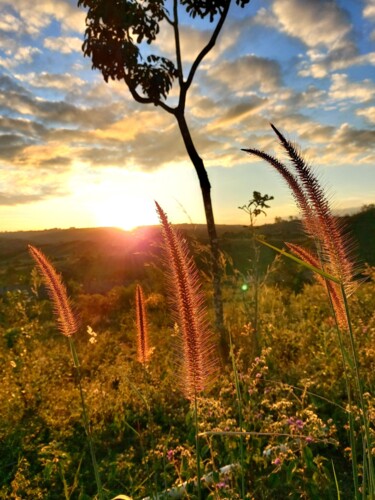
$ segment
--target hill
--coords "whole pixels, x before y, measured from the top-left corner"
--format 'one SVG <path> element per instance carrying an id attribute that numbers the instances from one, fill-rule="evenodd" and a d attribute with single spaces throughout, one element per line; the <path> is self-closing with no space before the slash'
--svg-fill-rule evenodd
<path id="1" fill-rule="evenodd" d="M 27 231 L 0 233 L 0 291 L 22 285 L 22 276 L 31 270 L 32 263 L 27 251 L 27 245 L 31 244 L 40 248 L 56 263 L 66 279 L 70 279 L 82 284 L 84 290 L 91 293 L 105 291 L 116 285 L 127 284 L 143 276 L 146 268 L 161 259 L 161 234 L 159 226 L 149 226 L 127 231 L 116 228 L 86 228 L 54 229 L 42 231 Z M 360 262 L 375 265 L 375 208 L 371 207 L 359 213 L 341 218 L 343 224 L 348 230 L 350 237 L 356 244 L 356 259 Z M 246 274 L 251 256 L 251 240 L 248 228 L 240 225 L 218 225 L 217 229 L 221 248 L 233 261 L 233 267 Z M 285 241 L 306 244 L 307 239 L 298 220 L 283 220 L 275 223 L 259 226 L 256 230 L 275 246 L 282 247 Z M 202 245 L 209 245 L 205 224 L 183 224 L 176 226 L 192 244 L 200 266 L 208 270 L 207 250 L 202 249 Z M 261 270 L 265 270 L 274 258 L 274 253 L 264 247 L 261 254 Z M 203 252 L 203 256 L 198 253 Z"/>

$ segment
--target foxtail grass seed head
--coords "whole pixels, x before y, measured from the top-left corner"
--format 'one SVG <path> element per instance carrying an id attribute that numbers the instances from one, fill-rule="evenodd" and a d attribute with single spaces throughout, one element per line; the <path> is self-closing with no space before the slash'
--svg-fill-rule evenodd
<path id="1" fill-rule="evenodd" d="M 337 218 L 333 216 L 328 199 L 318 179 L 310 166 L 303 158 L 295 145 L 288 141 L 276 127 L 271 124 L 273 130 L 277 136 L 290 161 L 295 173 L 292 173 L 288 167 L 275 158 L 261 151 L 254 149 L 244 149 L 249 153 L 265 160 L 275 168 L 287 183 L 291 190 L 301 212 L 303 225 L 307 234 L 314 239 L 317 250 L 317 257 L 298 246 L 289 245 L 290 249 L 304 261 L 329 273 L 341 282 L 348 296 L 356 288 L 354 260 L 351 255 L 352 251 L 352 245 L 345 234 L 344 230 Z M 322 282 L 331 295 L 333 306 L 339 323 L 342 327 L 347 328 L 347 319 L 345 313 L 345 309 L 338 286 L 333 283 L 328 283 L 319 277 L 318 281 Z"/>
<path id="2" fill-rule="evenodd" d="M 142 288 L 138 283 L 136 289 L 135 295 L 136 299 L 136 313 L 137 335 L 137 358 L 140 363 L 146 366 L 151 356 L 151 351 L 149 347 L 148 329 L 148 325 L 146 311 L 144 296 Z"/>
<path id="3" fill-rule="evenodd" d="M 46 257 L 42 252 L 29 244 L 28 248 L 30 254 L 34 260 L 45 284 L 48 294 L 53 305 L 54 313 L 57 319 L 60 332 L 67 337 L 70 337 L 74 335 L 78 329 L 78 325 L 69 300 L 66 289 L 60 276 Z"/>
<path id="4" fill-rule="evenodd" d="M 208 323 L 200 285 L 198 271 L 188 249 L 186 242 L 179 232 L 171 226 L 165 213 L 155 201 L 159 218 L 161 223 L 168 260 L 170 295 L 176 319 L 180 332 L 177 353 L 177 362 L 180 367 L 179 373 L 181 373 L 180 384 L 184 394 L 190 401 L 211 384 L 216 373 L 216 358 L 211 328 Z"/>

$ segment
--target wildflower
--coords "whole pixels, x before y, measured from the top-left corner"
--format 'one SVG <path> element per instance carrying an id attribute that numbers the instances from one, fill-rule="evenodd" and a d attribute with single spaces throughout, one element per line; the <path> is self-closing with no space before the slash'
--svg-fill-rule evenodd
<path id="1" fill-rule="evenodd" d="M 167 459 L 168 461 L 172 461 L 174 457 L 174 450 L 168 450 L 167 455 L 166 453 Z"/>
<path id="2" fill-rule="evenodd" d="M 93 330 L 91 326 L 88 325 L 87 328 L 87 332 L 89 335 L 90 336 L 89 341 L 91 344 L 95 344 L 97 341 L 96 336 L 97 338 L 97 333 Z"/>
<path id="3" fill-rule="evenodd" d="M 223 489 L 227 487 L 227 485 L 224 481 L 220 481 L 220 482 L 216 484 L 217 489 Z"/>
<path id="4" fill-rule="evenodd" d="M 298 419 L 297 419 L 295 423 L 295 424 L 298 429 L 302 429 L 304 426 L 304 422 L 302 420 Z"/>
<path id="5" fill-rule="evenodd" d="M 276 457 L 278 458 L 274 459 L 272 463 L 275 465 L 279 465 L 281 464 L 281 460 L 280 457 Z"/>
<path id="6" fill-rule="evenodd" d="M 307 436 L 305 439 L 306 442 L 308 443 L 312 443 L 314 440 L 311 436 Z"/>

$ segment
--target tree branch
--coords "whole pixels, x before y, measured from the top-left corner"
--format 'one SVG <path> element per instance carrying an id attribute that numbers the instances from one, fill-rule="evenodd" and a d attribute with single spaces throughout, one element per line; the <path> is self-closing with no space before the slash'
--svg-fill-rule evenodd
<path id="1" fill-rule="evenodd" d="M 132 84 L 132 83 L 129 77 L 125 74 L 124 79 L 132 96 L 135 101 L 144 104 L 154 104 L 155 106 L 159 106 L 166 111 L 171 114 L 175 115 L 176 110 L 160 100 L 154 101 L 152 99 L 141 96 L 136 90 Z"/>
<path id="2" fill-rule="evenodd" d="M 207 54 L 211 51 L 215 44 L 219 34 L 223 26 L 228 13 L 231 2 L 231 0 L 228 0 L 227 4 L 223 11 L 216 27 L 212 34 L 211 38 L 205 47 L 204 47 L 195 60 L 190 70 L 187 80 L 184 85 L 185 93 L 191 85 L 196 71 L 199 65 Z"/>
<path id="3" fill-rule="evenodd" d="M 178 4 L 177 0 L 174 0 L 173 7 L 174 15 L 173 26 L 175 38 L 176 54 L 177 68 L 178 72 L 178 76 L 180 87 L 180 89 L 183 85 L 183 73 L 181 55 L 180 38 L 179 33 L 178 8 Z"/>

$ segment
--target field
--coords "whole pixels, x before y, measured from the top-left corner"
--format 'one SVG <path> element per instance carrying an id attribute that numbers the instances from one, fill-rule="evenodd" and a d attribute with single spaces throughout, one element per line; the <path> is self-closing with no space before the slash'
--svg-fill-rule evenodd
<path id="1" fill-rule="evenodd" d="M 180 389 L 181 375 L 176 367 L 178 329 L 170 309 L 166 267 L 160 227 L 141 228 L 130 233 L 107 228 L 59 230 L 0 234 L 0 352 L 2 379 L 0 390 L 0 499 L 93 499 L 98 494 L 82 412 L 79 386 L 81 382 L 104 498 L 126 495 L 135 500 L 154 496 L 160 498 L 200 498 L 299 499 L 360 498 L 352 475 L 357 476 L 359 489 L 369 473 L 363 451 L 363 413 L 351 370 L 346 378 L 337 330 L 326 291 L 306 268 L 259 245 L 260 258 L 255 255 L 251 231 L 241 226 L 218 226 L 222 256 L 225 323 L 233 345 L 232 352 L 218 358 L 218 374 L 210 390 L 200 393 L 195 406 Z M 361 266 L 362 285 L 349 298 L 349 307 L 371 440 L 373 440 L 375 417 L 374 379 L 375 341 L 375 211 L 372 207 L 344 220 L 358 244 L 357 259 Z M 41 249 L 62 276 L 81 326 L 74 337 L 80 363 L 79 370 L 74 366 L 67 338 L 58 330 L 49 298 L 27 249 L 27 243 Z M 213 320 L 209 257 L 205 226 L 180 226 L 199 269 L 209 319 Z M 255 232 L 280 249 L 285 241 L 309 245 L 298 220 L 260 226 Z M 142 285 L 149 327 L 149 341 L 152 354 L 146 366 L 137 360 L 137 333 L 135 299 L 136 285 Z M 196 493 L 197 462 L 202 479 L 201 492 Z"/>

